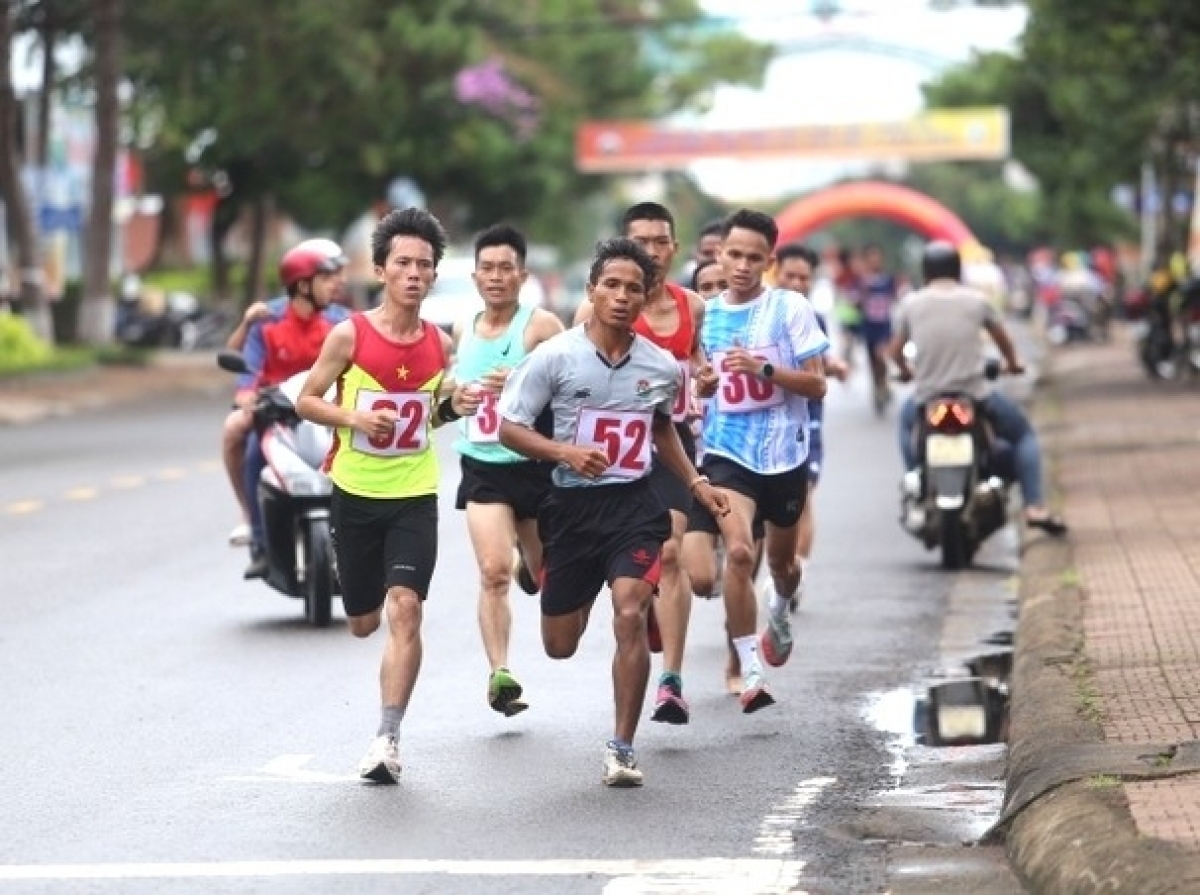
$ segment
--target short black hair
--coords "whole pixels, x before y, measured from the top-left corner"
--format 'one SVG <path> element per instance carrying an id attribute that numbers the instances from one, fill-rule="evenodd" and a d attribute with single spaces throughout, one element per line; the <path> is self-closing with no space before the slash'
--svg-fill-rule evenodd
<path id="1" fill-rule="evenodd" d="M 727 238 L 733 229 L 743 229 L 758 233 L 766 239 L 769 250 L 773 251 L 778 239 L 778 226 L 770 215 L 759 211 L 748 209 L 741 209 L 729 215 L 722 224 L 721 235 L 723 239 Z"/>
<path id="2" fill-rule="evenodd" d="M 434 215 L 422 209 L 415 208 L 393 209 L 379 221 L 372 234 L 372 259 L 375 266 L 383 267 L 386 263 L 395 238 L 403 236 L 412 237 L 428 242 L 433 251 L 433 259 L 435 269 L 444 255 L 448 239 L 442 224 Z"/>
<path id="3" fill-rule="evenodd" d="M 657 275 L 657 266 L 654 261 L 642 247 L 632 240 L 625 237 L 617 237 L 600 242 L 597 246 L 594 258 L 589 272 L 588 283 L 594 287 L 598 282 L 602 271 L 606 264 L 613 260 L 622 259 L 631 260 L 641 268 L 644 276 L 643 282 L 648 289 Z"/>
<path id="4" fill-rule="evenodd" d="M 697 242 L 704 237 L 714 235 L 719 236 L 723 236 L 724 219 L 714 219 L 705 224 L 701 229 L 697 237 Z"/>
<path id="5" fill-rule="evenodd" d="M 621 235 L 626 235 L 630 224 L 636 221 L 658 221 L 665 222 L 669 225 L 672 237 L 676 235 L 676 223 L 673 215 L 663 204 L 648 201 L 638 203 L 628 208 L 621 217 L 620 226 Z"/>
<path id="6" fill-rule="evenodd" d="M 701 272 L 709 267 L 719 265 L 718 261 L 714 259 L 706 259 L 698 262 L 692 273 L 690 288 L 694 291 L 698 291 L 699 277 Z"/>
<path id="7" fill-rule="evenodd" d="M 527 257 L 527 241 L 524 235 L 515 227 L 506 223 L 498 223 L 483 230 L 477 235 L 474 244 L 474 256 L 477 262 L 481 251 L 489 247 L 506 246 L 514 249 L 523 267 Z"/>
<path id="8" fill-rule="evenodd" d="M 781 265 L 789 259 L 798 258 L 805 260 L 814 271 L 819 267 L 819 256 L 810 246 L 797 242 L 792 242 L 780 247 L 776 252 L 777 262 Z"/>

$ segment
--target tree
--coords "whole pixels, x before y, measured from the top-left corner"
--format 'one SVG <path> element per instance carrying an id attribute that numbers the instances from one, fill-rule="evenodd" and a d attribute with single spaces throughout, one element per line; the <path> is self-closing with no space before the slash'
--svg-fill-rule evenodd
<path id="1" fill-rule="evenodd" d="M 17 8 L 14 0 L 6 0 L 0 8 L 0 144 L 0 194 L 5 204 L 4 222 L 15 246 L 15 266 L 11 279 L 18 285 L 17 297 L 35 332 L 46 341 L 51 341 L 53 336 L 51 319 L 42 288 L 43 276 L 36 232 L 29 201 L 21 176 L 21 154 L 17 136 L 18 105 L 12 80 L 12 45 Z"/>
<path id="2" fill-rule="evenodd" d="M 96 148 L 91 179 L 91 193 L 84 245 L 82 302 L 80 309 L 79 332 L 82 341 L 94 344 L 104 344 L 112 341 L 114 330 L 114 302 L 112 292 L 111 265 L 116 164 L 119 145 L 120 108 L 119 103 L 119 86 L 121 78 L 121 38 L 122 0 L 92 0 L 92 12 L 96 38 L 94 72 L 96 139 Z"/>
<path id="3" fill-rule="evenodd" d="M 171 193 L 188 166 L 202 168 L 223 190 L 212 234 L 216 271 L 222 271 L 225 234 L 244 208 L 273 202 L 308 227 L 340 230 L 399 175 L 415 178 L 452 230 L 460 233 L 503 216 L 523 222 L 539 237 L 558 242 L 570 236 L 574 203 L 607 181 L 574 172 L 574 129 L 588 117 L 656 115 L 702 101 L 709 87 L 722 80 L 760 79 L 770 51 L 741 37 L 695 29 L 702 19 L 696 0 L 662 0 L 655 4 L 616 0 L 545 0 L 537 5 L 471 0 L 417 0 L 389 5 L 370 0 L 259 0 L 160 0 L 130 8 L 130 73 L 140 109 L 155 108 L 163 118 L 151 161 L 161 189 Z"/>

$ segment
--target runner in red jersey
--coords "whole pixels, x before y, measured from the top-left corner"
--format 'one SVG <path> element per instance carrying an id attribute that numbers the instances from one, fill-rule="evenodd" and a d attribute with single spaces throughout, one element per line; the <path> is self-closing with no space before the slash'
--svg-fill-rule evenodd
<path id="1" fill-rule="evenodd" d="M 695 439 L 687 420 L 693 411 L 691 382 L 693 369 L 704 360 L 699 354 L 698 335 L 704 312 L 704 301 L 692 291 L 666 281 L 678 249 L 673 214 L 659 203 L 645 202 L 630 207 L 622 217 L 622 234 L 642 247 L 656 263 L 659 276 L 647 291 L 645 304 L 633 327 L 635 332 L 672 355 L 681 368 L 683 379 L 671 416 L 690 460 L 695 460 Z M 671 513 L 671 535 L 663 546 L 659 598 L 649 614 L 651 648 L 663 654 L 662 670 L 651 720 L 674 724 L 687 724 L 691 714 L 683 696 L 681 670 L 691 603 L 691 587 L 681 564 L 682 540 L 687 527 L 692 498 L 686 485 L 655 459 L 649 482 Z M 576 324 L 588 319 L 593 305 L 584 302 L 576 312 Z"/>

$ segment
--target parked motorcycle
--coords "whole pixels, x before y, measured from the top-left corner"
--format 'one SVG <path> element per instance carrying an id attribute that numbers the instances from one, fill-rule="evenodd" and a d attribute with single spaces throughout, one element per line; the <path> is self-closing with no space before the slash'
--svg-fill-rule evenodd
<path id="1" fill-rule="evenodd" d="M 902 482 L 901 523 L 907 532 L 922 542 L 927 550 L 940 549 L 943 568 L 960 569 L 970 564 L 982 543 L 1007 523 L 1009 488 L 1015 478 L 1010 447 L 996 439 L 978 401 L 968 394 L 948 393 L 931 398 L 920 409 L 920 416 L 912 437 L 917 440 L 919 467 L 905 474 Z M 988 360 L 984 374 L 990 382 L 1000 374 L 999 361 Z"/>
<path id="2" fill-rule="evenodd" d="M 308 373 L 300 373 L 279 385 L 260 389 L 252 412 L 266 462 L 254 499 L 260 503 L 268 562 L 267 584 L 287 596 L 304 599 L 306 619 L 316 627 L 326 627 L 331 621 L 333 596 L 340 595 L 331 535 L 330 514 L 332 483 L 321 469 L 334 437 L 328 428 L 300 419 L 294 406 Z M 223 349 L 217 356 L 218 367 L 229 372 L 240 374 L 250 371 L 241 353 Z"/>
<path id="3" fill-rule="evenodd" d="M 1146 300 L 1137 307 L 1137 313 L 1130 316 L 1135 319 L 1134 330 L 1139 360 L 1150 377 L 1154 379 L 1175 379 L 1185 374 L 1192 376 L 1200 375 L 1200 280 L 1192 279 L 1178 287 L 1172 284 L 1148 291 Z"/>

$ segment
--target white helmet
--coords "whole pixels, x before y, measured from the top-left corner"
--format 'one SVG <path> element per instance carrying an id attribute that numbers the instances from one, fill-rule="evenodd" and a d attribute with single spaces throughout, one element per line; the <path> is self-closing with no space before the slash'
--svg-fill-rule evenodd
<path id="1" fill-rule="evenodd" d="M 348 264 L 348 260 L 340 245 L 331 239 L 323 238 L 312 238 L 301 242 L 294 248 L 318 252 L 328 258 L 339 268 L 344 267 Z"/>

